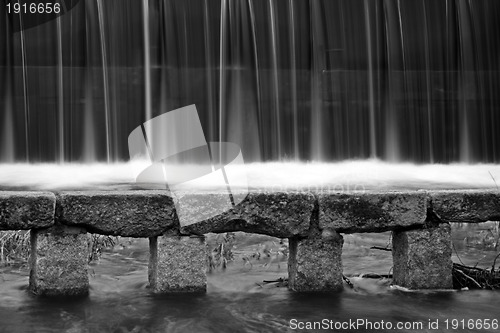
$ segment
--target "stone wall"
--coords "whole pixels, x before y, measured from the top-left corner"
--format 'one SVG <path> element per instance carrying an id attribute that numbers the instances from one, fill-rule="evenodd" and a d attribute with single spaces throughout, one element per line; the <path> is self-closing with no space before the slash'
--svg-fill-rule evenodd
<path id="1" fill-rule="evenodd" d="M 423 191 L 358 193 L 310 192 L 252 192 L 237 206 L 205 221 L 181 226 L 175 214 L 175 201 L 164 191 L 67 191 L 55 193 L 47 192 L 0 192 L 0 230 L 32 230 L 32 244 L 30 289 L 37 294 L 87 294 L 89 278 L 81 276 L 86 274 L 86 261 L 81 259 L 86 255 L 87 232 L 108 235 L 135 237 L 150 237 L 150 282 L 153 292 L 204 291 L 206 287 L 205 255 L 202 235 L 209 232 L 243 231 L 290 239 L 289 274 L 289 288 L 298 291 L 314 291 L 337 290 L 342 288 L 342 233 L 393 231 L 394 283 L 413 289 L 438 288 L 451 288 L 451 243 L 449 223 L 464 222 L 473 223 L 500 219 L 500 191 Z M 213 205 L 207 194 L 199 193 L 185 198 L 197 210 L 212 210 Z M 178 247 L 184 255 L 175 254 Z"/>

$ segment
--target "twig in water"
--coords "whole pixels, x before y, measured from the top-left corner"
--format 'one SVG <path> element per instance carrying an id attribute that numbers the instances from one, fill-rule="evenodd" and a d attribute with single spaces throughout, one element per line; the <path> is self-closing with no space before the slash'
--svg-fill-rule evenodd
<path id="1" fill-rule="evenodd" d="M 276 280 L 263 280 L 263 283 L 277 283 L 282 282 L 280 283 L 287 282 L 287 279 L 283 278 L 279 278 Z"/>
<path id="2" fill-rule="evenodd" d="M 344 275 L 342 275 L 343 280 L 347 283 L 347 284 L 352 290 L 354 287 L 354 286 L 350 280 Z"/>
<path id="3" fill-rule="evenodd" d="M 288 278 L 280 278 L 276 280 L 264 280 L 263 283 L 266 284 L 276 283 L 276 287 L 284 287 L 288 286 Z M 262 285 L 258 284 L 262 287 L 264 286 Z"/>
<path id="4" fill-rule="evenodd" d="M 393 277 L 393 275 L 380 274 L 372 273 L 369 273 L 365 274 L 361 274 L 358 276 L 362 278 L 379 279 L 385 278 L 388 279 L 392 279 Z"/>
<path id="5" fill-rule="evenodd" d="M 370 249 L 374 249 L 379 250 L 392 252 L 392 249 L 388 248 L 385 248 L 377 246 L 374 246 L 370 247 Z"/>
<path id="6" fill-rule="evenodd" d="M 495 267 L 497 259 L 500 257 L 500 253 L 498 253 L 493 262 L 492 268 L 491 271 L 492 275 L 495 271 Z"/>
<path id="7" fill-rule="evenodd" d="M 454 270 L 461 274 L 466 278 L 473 282 L 474 283 L 480 288 L 478 289 L 483 289 L 483 288 L 476 280 L 469 276 L 459 269 L 456 269 Z"/>

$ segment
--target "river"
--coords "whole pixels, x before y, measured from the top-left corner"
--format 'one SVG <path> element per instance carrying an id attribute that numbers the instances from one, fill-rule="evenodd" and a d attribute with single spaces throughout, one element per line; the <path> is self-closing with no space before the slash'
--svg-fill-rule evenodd
<path id="1" fill-rule="evenodd" d="M 225 271 L 218 269 L 208 275 L 208 292 L 202 295 L 182 294 L 163 296 L 152 295 L 147 286 L 148 244 L 146 239 L 122 239 L 114 249 L 105 251 L 99 260 L 91 264 L 89 271 L 91 288 L 89 297 L 75 300 L 38 298 L 30 295 L 27 289 L 29 271 L 25 264 L 18 264 L 0 269 L 0 332 L 287 332 L 311 322 L 326 320 L 330 331 L 353 332 L 390 332 L 386 325 L 411 325 L 412 329 L 395 330 L 399 332 L 446 332 L 446 319 L 451 332 L 452 324 L 465 325 L 460 331 L 497 332 L 497 329 L 467 330 L 468 320 L 499 319 L 500 294 L 493 291 L 406 291 L 392 287 L 390 279 L 373 279 L 352 277 L 361 273 L 373 273 L 386 274 L 390 272 L 392 261 L 390 252 L 369 249 L 371 245 L 383 246 L 389 243 L 391 233 L 344 235 L 343 270 L 354 285 L 353 290 L 346 285 L 342 292 L 328 293 L 294 293 L 274 283 L 265 284 L 262 280 L 274 280 L 287 275 L 286 257 L 272 257 L 271 263 L 264 255 L 260 260 L 250 257 L 265 247 L 276 248 L 278 241 L 269 237 L 238 233 L 234 259 Z M 464 244 L 464 226 L 454 228 L 455 249 L 464 263 L 489 266 L 496 251 L 482 249 L 476 244 Z M 429 320 L 438 324 L 439 330 L 428 329 Z M 349 325 L 345 329 L 335 330 L 335 325 Z M 383 321 L 386 329 L 374 330 Z M 363 319 L 355 329 L 352 323 Z M 454 261 L 459 260 L 454 253 Z M 251 258 L 247 262 L 241 258 Z M 490 228 L 492 224 L 482 226 Z"/>

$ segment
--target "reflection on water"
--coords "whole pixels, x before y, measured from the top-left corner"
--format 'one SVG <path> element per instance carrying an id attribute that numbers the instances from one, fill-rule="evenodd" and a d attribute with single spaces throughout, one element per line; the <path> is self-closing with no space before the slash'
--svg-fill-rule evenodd
<path id="1" fill-rule="evenodd" d="M 147 271 L 148 249 L 147 240 L 141 239 L 104 254 L 100 261 L 90 267 L 91 289 L 89 298 L 77 300 L 54 300 L 33 297 L 27 293 L 28 276 L 27 267 L 11 267 L 0 269 L 0 332 L 275 332 L 291 331 L 289 324 L 291 319 L 302 321 L 319 321 L 325 318 L 337 321 L 346 321 L 363 318 L 371 321 L 418 322 L 427 323 L 429 319 L 439 319 L 443 332 L 445 319 L 469 319 L 498 318 L 500 299 L 498 292 L 482 291 L 449 291 L 445 292 L 429 291 L 407 292 L 392 289 L 388 279 L 377 280 L 352 277 L 355 288 L 336 293 L 293 293 L 274 284 L 263 284 L 262 280 L 272 280 L 286 276 L 286 262 L 280 260 L 267 265 L 266 259 L 254 261 L 251 268 L 240 259 L 243 254 L 255 251 L 259 246 L 253 242 L 244 242 L 235 250 L 236 258 L 229 266 L 226 272 L 218 271 L 209 275 L 207 295 L 195 295 L 183 294 L 163 296 L 152 296 L 147 287 Z M 346 274 L 377 272 L 384 274 L 390 271 L 392 263 L 390 252 L 370 250 L 370 246 L 385 246 L 389 241 L 390 233 L 358 235 L 345 235 L 343 260 Z M 463 250 L 459 253 L 462 260 L 471 262 L 480 250 Z M 344 332 L 370 331 L 348 329 Z"/>

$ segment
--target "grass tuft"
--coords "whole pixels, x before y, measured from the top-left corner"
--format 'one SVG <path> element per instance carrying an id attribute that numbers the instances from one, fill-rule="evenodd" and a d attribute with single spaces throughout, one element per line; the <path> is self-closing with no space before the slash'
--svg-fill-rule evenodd
<path id="1" fill-rule="evenodd" d="M 0 231 L 0 267 L 9 266 L 15 263 L 25 263 L 28 261 L 30 252 L 30 230 L 20 230 L 18 231 Z M 89 257 L 88 259 L 89 263 L 97 261 L 101 257 L 103 249 L 112 248 L 118 243 L 118 238 L 109 236 L 94 234 L 89 237 Z"/>
<path id="2" fill-rule="evenodd" d="M 27 261 L 30 251 L 30 231 L 24 230 L 17 231 L 0 231 L 0 266 L 8 266 L 16 262 L 20 262 Z"/>

